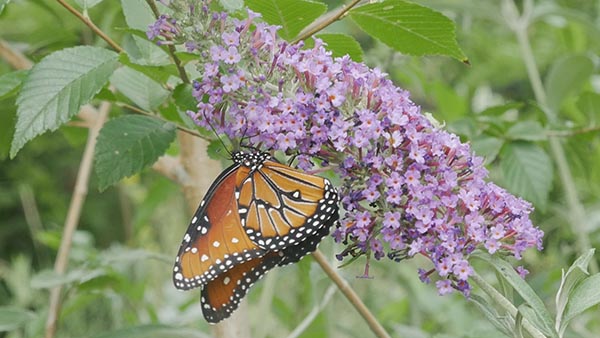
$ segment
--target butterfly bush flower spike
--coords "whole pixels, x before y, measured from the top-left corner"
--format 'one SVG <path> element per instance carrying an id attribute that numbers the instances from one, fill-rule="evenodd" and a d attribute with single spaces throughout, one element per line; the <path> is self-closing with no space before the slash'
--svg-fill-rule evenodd
<path id="1" fill-rule="evenodd" d="M 365 255 L 379 260 L 385 256 L 398 261 L 420 254 L 432 262 L 430 270 L 419 269 L 419 278 L 428 283 L 434 275 L 439 293 L 446 294 L 456 290 L 468 295 L 471 290 L 467 280 L 473 271 L 468 261 L 469 255 L 477 248 L 493 253 L 502 251 L 520 259 L 524 250 L 531 247 L 541 248 L 543 232 L 530 222 L 531 204 L 486 181 L 487 173 L 481 158 L 474 155 L 468 144 L 462 143 L 457 136 L 435 126 L 409 98 L 409 92 L 394 85 L 386 74 L 351 60 L 348 56 L 333 58 L 320 39 L 315 39 L 313 48 L 304 48 L 303 43 L 291 44 L 277 37 L 278 27 L 260 22 L 258 14 L 249 11 L 246 19 L 229 18 L 225 13 L 209 13 L 207 0 L 194 7 L 193 2 L 173 0 L 173 18 L 159 20 L 149 29 L 149 35 L 193 47 L 199 53 L 198 68 L 203 75 L 193 84 L 193 94 L 198 102 L 197 110 L 187 113 L 198 126 L 211 127 L 232 138 L 243 138 L 247 143 L 262 149 L 278 150 L 297 157 L 298 168 L 311 171 L 324 164 L 333 168 L 341 180 L 340 194 L 344 213 L 332 236 L 346 247 L 337 258 Z"/>

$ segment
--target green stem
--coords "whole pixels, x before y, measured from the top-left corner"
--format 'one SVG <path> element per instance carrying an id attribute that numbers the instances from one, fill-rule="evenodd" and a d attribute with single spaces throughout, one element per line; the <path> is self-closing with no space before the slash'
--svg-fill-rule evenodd
<path id="1" fill-rule="evenodd" d="M 513 319 L 516 318 L 518 311 L 516 307 L 490 284 L 478 274 L 475 271 L 471 278 L 471 280 L 481 288 L 493 301 L 507 312 Z M 532 337 L 537 338 L 546 338 L 546 336 L 530 323 L 527 319 L 522 319 L 522 326 Z"/>
<path id="2" fill-rule="evenodd" d="M 558 122 L 557 114 L 549 109 L 547 103 L 547 97 L 540 74 L 537 67 L 527 32 L 530 22 L 530 18 L 533 7 L 532 0 L 525 0 L 523 14 L 519 15 L 517 8 L 513 0 L 505 0 L 503 8 L 504 15 L 509 28 L 515 32 L 521 53 L 535 97 L 550 123 L 554 124 Z M 592 247 L 589 241 L 584 208 L 580 201 L 575 184 L 565 153 L 564 149 L 559 139 L 555 137 L 549 137 L 549 143 L 550 149 L 555 161 L 558 172 L 564 191 L 571 221 L 569 223 L 573 232 L 577 238 L 577 248 L 580 256 L 589 251 Z M 598 264 L 594 259 L 589 266 L 592 273 L 596 273 L 599 271 Z"/>

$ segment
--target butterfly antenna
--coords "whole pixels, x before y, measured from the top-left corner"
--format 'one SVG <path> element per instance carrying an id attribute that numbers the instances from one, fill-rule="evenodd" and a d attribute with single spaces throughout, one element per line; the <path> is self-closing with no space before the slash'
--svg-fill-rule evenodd
<path id="1" fill-rule="evenodd" d="M 232 156 L 232 155 L 227 146 L 223 140 L 219 135 L 219 134 L 214 126 L 210 123 L 210 118 L 209 120 L 207 116 L 205 111 L 204 113 L 203 111 L 203 115 L 206 121 L 208 121 L 208 125 L 222 145 L 224 150 L 228 153 L 230 159 Z"/>

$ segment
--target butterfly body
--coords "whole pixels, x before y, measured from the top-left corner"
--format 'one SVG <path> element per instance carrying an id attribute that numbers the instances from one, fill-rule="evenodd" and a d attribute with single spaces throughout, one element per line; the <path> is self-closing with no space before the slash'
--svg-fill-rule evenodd
<path id="1" fill-rule="evenodd" d="M 209 189 L 192 219 L 180 247 L 173 271 L 174 285 L 179 289 L 186 290 L 202 286 L 202 311 L 208 322 L 215 323 L 229 316 L 236 308 L 251 286 L 273 267 L 295 263 L 308 253 L 314 251 L 321 239 L 329 233 L 329 228 L 338 220 L 338 194 L 327 179 L 304 173 L 275 161 L 266 153 L 247 153 L 239 152 L 233 154 L 234 164 L 222 172 Z"/>

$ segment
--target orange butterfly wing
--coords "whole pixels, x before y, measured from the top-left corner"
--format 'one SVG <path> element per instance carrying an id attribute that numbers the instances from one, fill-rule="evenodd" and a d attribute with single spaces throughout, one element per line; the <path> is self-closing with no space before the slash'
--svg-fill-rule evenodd
<path id="1" fill-rule="evenodd" d="M 236 193 L 238 197 L 239 211 L 242 224 L 249 238 L 262 249 L 269 250 L 279 250 L 291 245 L 296 245 L 326 225 L 337 211 L 338 195 L 335 189 L 327 179 L 305 173 L 271 160 L 266 160 L 261 164 L 255 167 L 242 164 L 237 174 Z"/>
<path id="2" fill-rule="evenodd" d="M 198 287 L 218 277 L 238 264 L 264 255 L 265 251 L 256 246 L 248 237 L 241 225 L 237 202 L 234 195 L 236 180 L 236 172 L 239 166 L 235 165 L 227 169 L 216 179 L 198 208 L 186 232 L 178 253 L 173 271 L 173 280 L 176 287 L 185 290 Z"/>

